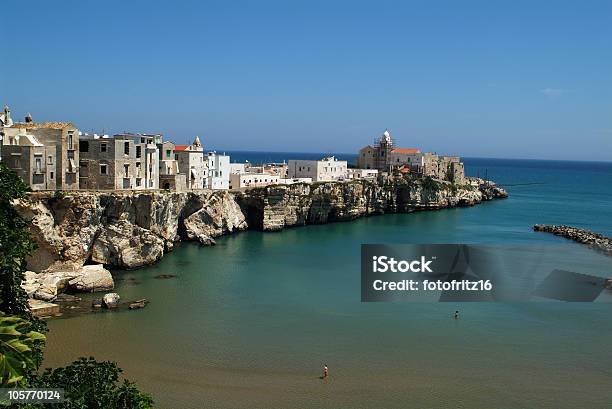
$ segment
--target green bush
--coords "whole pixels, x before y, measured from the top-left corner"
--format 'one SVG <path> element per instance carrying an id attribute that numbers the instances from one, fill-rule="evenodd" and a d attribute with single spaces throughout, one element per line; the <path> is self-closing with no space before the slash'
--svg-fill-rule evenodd
<path id="1" fill-rule="evenodd" d="M 69 409 L 145 409 L 153 407 L 153 400 L 149 395 L 139 391 L 134 383 L 127 380 L 120 381 L 119 378 L 122 371 L 115 362 L 98 362 L 92 357 L 89 358 L 80 358 L 68 366 L 55 369 L 46 369 L 44 373 L 35 379 L 31 386 L 39 388 L 63 388 L 65 402 L 53 406 L 54 408 Z M 39 407 L 33 405 L 32 408 Z"/>

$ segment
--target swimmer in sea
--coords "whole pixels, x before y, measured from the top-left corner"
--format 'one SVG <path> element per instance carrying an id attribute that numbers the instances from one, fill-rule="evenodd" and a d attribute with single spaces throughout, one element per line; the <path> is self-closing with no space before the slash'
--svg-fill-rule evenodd
<path id="1" fill-rule="evenodd" d="M 454 314 L 454 319 L 458 319 L 459 317 L 459 312 L 457 309 Z"/>
<path id="2" fill-rule="evenodd" d="M 329 374 L 329 370 L 327 365 L 324 365 L 323 368 L 323 375 L 322 379 L 326 379 L 327 378 Z"/>

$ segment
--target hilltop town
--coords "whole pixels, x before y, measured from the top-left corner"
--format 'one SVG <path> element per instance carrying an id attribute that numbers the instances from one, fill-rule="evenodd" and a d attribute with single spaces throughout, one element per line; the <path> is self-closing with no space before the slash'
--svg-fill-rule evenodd
<path id="1" fill-rule="evenodd" d="M 22 122 L 13 121 L 9 107 L 5 107 L 0 116 L 0 160 L 17 173 L 32 191 L 76 191 L 168 190 L 178 192 L 204 189 L 221 190 L 240 190 L 263 186 L 335 181 L 340 182 L 362 179 L 375 179 L 380 175 L 393 173 L 418 175 L 459 184 L 466 183 L 463 164 L 459 157 L 438 155 L 413 148 L 397 148 L 388 129 L 370 145 L 360 149 L 355 165 L 331 156 L 316 160 L 289 160 L 282 163 L 232 163 L 229 155 L 213 151 L 206 151 L 198 135 L 190 145 L 178 145 L 159 134 L 137 133 L 123 133 L 111 135 L 82 133 L 72 122 L 35 122 L 29 113 Z"/>

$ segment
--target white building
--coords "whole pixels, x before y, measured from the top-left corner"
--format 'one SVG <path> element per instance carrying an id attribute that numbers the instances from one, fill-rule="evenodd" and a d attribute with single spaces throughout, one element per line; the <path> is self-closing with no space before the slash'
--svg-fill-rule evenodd
<path id="1" fill-rule="evenodd" d="M 348 172 L 348 179 L 354 180 L 361 179 L 376 179 L 378 175 L 378 170 L 376 169 L 350 169 L 349 167 Z"/>
<path id="2" fill-rule="evenodd" d="M 279 179 L 278 175 L 274 175 L 263 173 L 231 173 L 230 178 L 229 189 L 235 189 L 253 187 L 258 187 L 271 185 L 279 183 Z"/>
<path id="3" fill-rule="evenodd" d="M 198 136 L 196 136 L 192 144 L 188 146 L 182 145 L 176 145 L 174 149 L 175 158 L 178 163 L 178 172 L 186 175 L 186 185 L 187 189 L 201 189 L 205 188 L 205 181 L 207 177 L 208 161 L 205 159 L 202 145 Z"/>
<path id="4" fill-rule="evenodd" d="M 205 187 L 211 189 L 223 189 L 225 190 L 229 189 L 229 183 L 231 170 L 230 163 L 230 157 L 224 154 L 220 154 L 213 151 L 208 153 L 207 159 L 208 165 L 208 175 L 205 181 Z"/>
<path id="5" fill-rule="evenodd" d="M 347 168 L 347 161 L 339 160 L 332 156 L 324 158 L 321 160 L 288 160 L 288 178 L 311 178 L 314 182 L 325 181 L 339 181 L 347 179 L 348 175 Z"/>

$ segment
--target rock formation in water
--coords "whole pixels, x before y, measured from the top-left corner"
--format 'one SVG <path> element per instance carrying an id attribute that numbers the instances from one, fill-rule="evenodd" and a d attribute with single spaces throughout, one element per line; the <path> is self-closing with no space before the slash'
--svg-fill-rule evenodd
<path id="1" fill-rule="evenodd" d="M 351 220 L 367 215 L 425 210 L 474 205 L 482 201 L 508 196 L 504 190 L 481 180 L 472 179 L 472 184 L 459 186 L 429 178 L 415 179 L 400 176 L 380 178 L 376 181 L 329 182 L 262 187 L 236 193 L 224 191 L 164 192 L 157 191 L 97 192 L 32 193 L 28 200 L 17 202 L 16 206 L 22 215 L 32 221 L 31 232 L 38 245 L 37 251 L 27 260 L 29 269 L 40 272 L 67 271 L 79 270 L 85 263 L 97 263 L 120 268 L 135 268 L 156 262 L 179 241 L 191 240 L 206 245 L 214 244 L 215 237 L 247 229 L 269 231 L 280 230 L 286 227 Z"/>
<path id="2" fill-rule="evenodd" d="M 570 226 L 560 225 L 543 225 L 537 224 L 533 226 L 533 231 L 546 232 L 569 239 L 588 246 L 595 250 L 602 252 L 605 254 L 612 256 L 612 238 L 584 229 L 582 229 Z"/>

